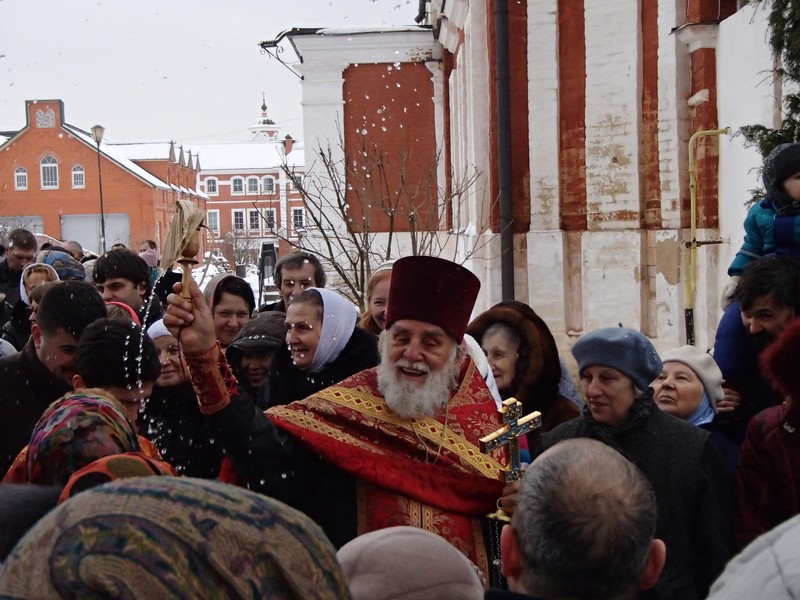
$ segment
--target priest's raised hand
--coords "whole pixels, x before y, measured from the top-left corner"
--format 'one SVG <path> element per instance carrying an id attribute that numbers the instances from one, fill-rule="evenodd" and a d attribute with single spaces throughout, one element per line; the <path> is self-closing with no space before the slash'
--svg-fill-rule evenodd
<path id="1" fill-rule="evenodd" d="M 174 337 L 179 340 L 184 352 L 197 352 L 208 351 L 216 342 L 215 327 L 211 310 L 196 282 L 192 281 L 190 289 L 191 301 L 181 297 L 182 283 L 176 283 L 173 288 L 174 292 L 167 297 L 168 304 L 164 317 L 164 323 Z"/>

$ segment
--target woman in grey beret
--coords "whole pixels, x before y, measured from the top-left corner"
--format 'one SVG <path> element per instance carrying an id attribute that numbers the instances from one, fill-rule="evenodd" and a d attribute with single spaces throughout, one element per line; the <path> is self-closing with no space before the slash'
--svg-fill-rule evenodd
<path id="1" fill-rule="evenodd" d="M 586 402 L 583 414 L 542 435 L 542 451 L 565 439 L 583 437 L 597 439 L 617 450 L 637 466 L 649 480 L 654 490 L 658 508 L 656 536 L 665 542 L 667 549 L 666 565 L 656 586 L 638 597 L 688 600 L 705 598 L 711 584 L 721 572 L 730 556 L 730 497 L 723 460 L 716 446 L 709 439 L 709 433 L 659 409 L 654 400 L 651 384 L 662 372 L 662 361 L 649 339 L 631 328 L 613 327 L 592 331 L 581 337 L 571 349 L 577 362 Z"/>

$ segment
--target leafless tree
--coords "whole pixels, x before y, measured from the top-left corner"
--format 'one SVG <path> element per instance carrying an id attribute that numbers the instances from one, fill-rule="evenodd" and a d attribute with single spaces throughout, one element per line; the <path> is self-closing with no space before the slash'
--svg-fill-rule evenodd
<path id="1" fill-rule="evenodd" d="M 455 226 L 470 194 L 475 194 L 482 174 L 475 168 L 447 177 L 447 185 L 442 185 L 439 174 L 441 156 L 438 152 L 433 161 L 420 167 L 408 151 L 394 152 L 390 158 L 374 144 L 363 142 L 355 152 L 345 153 L 341 136 L 339 148 L 318 146 L 301 182 L 297 187 L 302 197 L 306 215 L 306 228 L 301 240 L 289 238 L 285 229 L 275 231 L 276 236 L 299 248 L 314 253 L 328 263 L 333 271 L 331 284 L 361 307 L 365 307 L 367 285 L 373 268 L 383 262 L 404 254 L 439 256 L 463 262 L 489 243 L 490 238 L 470 234 L 490 230 L 490 223 L 475 224 L 470 232 Z M 285 162 L 282 167 L 290 180 L 296 181 L 294 169 Z M 468 240 L 460 244 L 452 244 L 455 238 Z"/>

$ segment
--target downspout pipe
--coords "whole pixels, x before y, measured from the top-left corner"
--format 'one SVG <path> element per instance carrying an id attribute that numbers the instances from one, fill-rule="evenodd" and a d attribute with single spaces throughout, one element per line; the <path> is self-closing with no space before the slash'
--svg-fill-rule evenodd
<path id="1" fill-rule="evenodd" d="M 495 0 L 495 45 L 498 142 L 498 169 L 500 228 L 502 300 L 514 300 L 514 259 L 513 236 L 512 176 L 511 165 L 511 132 L 509 64 L 509 25 L 507 0 Z"/>
<path id="2" fill-rule="evenodd" d="M 684 294 L 686 337 L 686 344 L 695 345 L 694 314 L 694 304 L 697 276 L 697 249 L 701 244 L 697 239 L 697 165 L 696 148 L 699 139 L 704 137 L 726 135 L 730 135 L 730 127 L 711 130 L 700 130 L 691 135 L 688 145 L 690 205 L 690 233 L 691 241 L 686 244 L 689 249 L 688 275 L 684 280 Z"/>

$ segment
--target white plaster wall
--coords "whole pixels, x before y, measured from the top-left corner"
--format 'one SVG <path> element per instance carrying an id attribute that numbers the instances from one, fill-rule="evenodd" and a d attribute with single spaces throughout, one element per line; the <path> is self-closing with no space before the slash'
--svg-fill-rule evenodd
<path id="1" fill-rule="evenodd" d="M 747 6 L 720 24 L 718 52 L 718 87 L 719 121 L 722 126 L 729 126 L 734 134 L 741 126 L 758 124 L 775 127 L 779 113 L 776 101 L 777 93 L 770 73 L 773 62 L 767 39 L 768 33 L 767 25 L 768 13 L 759 4 Z M 720 235 L 730 241 L 721 247 L 717 280 L 722 286 L 727 280 L 727 268 L 741 245 L 744 233 L 742 225 L 747 209 L 744 204 L 751 196 L 749 189 L 761 188 L 759 168 L 762 160 L 756 148 L 745 148 L 741 136 L 723 136 L 720 141 L 719 205 Z"/>
<path id="2" fill-rule="evenodd" d="M 586 78 L 586 178 L 589 213 L 605 213 L 609 217 L 597 221 L 589 220 L 589 229 L 614 229 L 631 227 L 629 222 L 616 220 L 608 213 L 639 210 L 639 128 L 641 109 L 640 63 L 640 13 L 638 0 L 585 0 Z"/>
<path id="3" fill-rule="evenodd" d="M 527 296 L 519 299 L 526 301 L 541 315 L 546 315 L 546 321 L 560 344 L 566 329 L 564 267 L 566 259 L 564 251 L 564 234 L 560 229 L 559 131 L 558 48 L 558 0 L 539 0 L 528 4 L 528 36 L 529 106 L 531 206 L 531 231 L 527 236 Z"/>
<path id="4" fill-rule="evenodd" d="M 464 19 L 464 44 L 458 48 L 455 65 L 450 77 L 450 110 L 452 174 L 454 178 L 462 178 L 466 175 L 478 173 L 476 181 L 462 201 L 454 205 L 454 228 L 467 233 L 458 237 L 458 260 L 471 256 L 464 264 L 480 278 L 482 285 L 476 305 L 476 312 L 481 306 L 484 311 L 495 301 L 499 301 L 499 294 L 495 297 L 495 288 L 499 289 L 499 245 L 495 255 L 493 235 L 488 229 L 491 202 L 489 178 L 490 162 L 495 158 L 489 147 L 489 130 L 491 115 L 489 111 L 489 72 L 485 4 L 472 2 Z"/>
<path id="5" fill-rule="evenodd" d="M 583 235 L 582 244 L 583 331 L 587 332 L 597 328 L 614 326 L 621 322 L 626 326 L 640 330 L 641 316 L 641 288 L 639 282 L 641 270 L 642 242 L 642 232 L 637 230 L 622 231 L 588 232 Z"/>
<path id="6" fill-rule="evenodd" d="M 528 68 L 529 130 L 531 134 L 530 157 L 531 205 L 531 229 L 536 230 L 553 230 L 559 228 L 559 126 L 558 83 L 558 31 L 557 18 L 558 0 L 538 0 L 528 4 Z"/>

